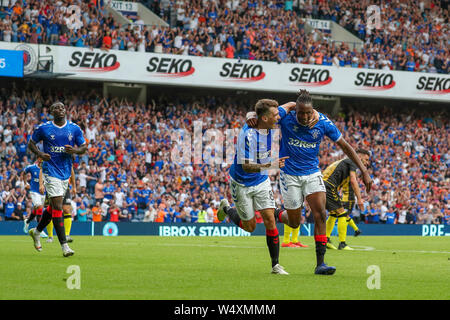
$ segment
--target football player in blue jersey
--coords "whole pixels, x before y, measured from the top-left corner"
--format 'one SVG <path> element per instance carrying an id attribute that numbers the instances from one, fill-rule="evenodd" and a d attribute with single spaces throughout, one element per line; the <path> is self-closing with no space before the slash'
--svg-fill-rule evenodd
<path id="1" fill-rule="evenodd" d="M 221 201 L 217 215 L 218 221 L 223 221 L 226 215 L 236 225 L 249 232 L 253 232 L 256 227 L 255 211 L 259 211 L 263 219 L 266 230 L 266 241 L 271 259 L 272 267 L 272 273 L 286 275 L 288 274 L 279 263 L 279 237 L 276 225 L 274 212 L 276 207 L 267 169 L 283 167 L 287 157 L 276 159 L 271 159 L 271 151 L 273 135 L 273 129 L 280 118 L 277 101 L 268 99 L 261 99 L 256 103 L 255 108 L 258 120 L 254 129 L 245 124 L 239 133 L 234 161 L 229 170 L 232 196 L 235 206 L 231 208 L 226 198 Z"/>
<path id="2" fill-rule="evenodd" d="M 49 199 L 50 205 L 44 210 L 41 220 L 36 228 L 30 229 L 29 233 L 33 240 L 36 250 L 41 251 L 40 234 L 52 219 L 63 252 L 63 256 L 66 257 L 73 255 L 74 251 L 68 246 L 64 228 L 63 215 L 63 199 L 67 189 L 73 163 L 73 159 L 72 155 L 76 154 L 81 155 L 87 151 L 87 146 L 81 128 L 74 123 L 66 119 L 66 106 L 61 102 L 56 102 L 50 106 L 50 112 L 53 116 L 54 120 L 45 122 L 37 127 L 34 131 L 28 145 L 29 149 L 39 158 L 43 160 L 42 169 L 45 189 Z M 36 144 L 43 141 L 43 151 L 39 150 Z"/>
<path id="3" fill-rule="evenodd" d="M 23 229 L 25 233 L 28 233 L 29 225 L 34 218 L 36 217 L 38 224 L 42 216 L 45 194 L 44 196 L 45 190 L 40 190 L 39 179 L 40 168 L 42 161 L 38 158 L 34 164 L 29 165 L 23 170 L 22 174 L 26 182 L 26 176 L 30 173 L 31 177 L 27 186 L 32 202 L 33 209 L 31 213 L 24 221 L 24 227 Z M 46 237 L 45 232 L 41 232 L 41 237 Z"/>
<path id="4" fill-rule="evenodd" d="M 316 261 L 315 274 L 330 275 L 335 273 L 336 268 L 332 266 L 327 266 L 324 261 L 327 240 L 326 233 L 326 190 L 320 169 L 318 156 L 321 141 L 327 136 L 339 146 L 342 150 L 356 165 L 361 171 L 364 184 L 368 193 L 370 191 L 372 180 L 366 168 L 355 151 L 345 140 L 336 125 L 324 115 L 320 113 L 319 121 L 312 127 L 310 126 L 311 120 L 314 116 L 315 112 L 309 92 L 305 90 L 300 90 L 296 102 L 296 106 L 290 110 L 279 107 L 281 135 L 280 157 L 288 156 L 280 174 L 280 184 L 285 210 L 276 215 L 277 220 L 289 225 L 292 229 L 299 226 L 301 217 L 301 210 L 306 199 L 314 216 L 314 234 L 316 249 Z M 247 119 L 255 118 L 255 115 L 247 114 Z M 254 120 L 246 123 L 254 125 Z"/>

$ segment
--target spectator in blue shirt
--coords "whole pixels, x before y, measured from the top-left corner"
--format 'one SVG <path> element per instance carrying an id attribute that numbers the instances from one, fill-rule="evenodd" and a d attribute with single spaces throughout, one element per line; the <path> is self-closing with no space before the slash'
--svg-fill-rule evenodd
<path id="1" fill-rule="evenodd" d="M 388 212 L 387 211 L 385 216 L 386 220 L 386 224 L 396 224 L 396 215 L 393 209 L 391 207 Z"/>
<path id="2" fill-rule="evenodd" d="M 415 65 L 416 65 L 414 61 L 414 58 L 412 57 L 411 56 L 406 64 L 406 67 L 407 71 L 415 71 Z"/>

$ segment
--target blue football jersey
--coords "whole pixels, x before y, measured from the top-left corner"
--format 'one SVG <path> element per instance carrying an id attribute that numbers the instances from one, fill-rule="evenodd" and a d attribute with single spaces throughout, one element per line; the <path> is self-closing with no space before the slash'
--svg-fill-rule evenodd
<path id="1" fill-rule="evenodd" d="M 69 179 L 71 175 L 71 170 L 73 162 L 72 155 L 65 152 L 65 145 L 80 146 L 84 144 L 85 142 L 81 128 L 71 121 L 66 121 L 65 125 L 61 127 L 56 126 L 51 120 L 38 126 L 35 130 L 31 138 L 36 143 L 43 141 L 43 152 L 49 154 L 52 158 L 48 161 L 44 161 L 42 167 L 43 173 L 56 178 L 63 180 Z"/>
<path id="2" fill-rule="evenodd" d="M 325 136 L 329 137 L 332 141 L 336 142 L 341 138 L 342 134 L 332 121 L 328 119 L 325 115 L 319 113 L 320 117 L 318 123 L 311 129 L 298 123 L 296 116 L 296 111 L 286 112 L 285 108 L 279 107 L 279 114 L 281 118 L 279 122 L 282 134 L 280 150 L 280 157 L 290 156 L 285 162 L 285 166 L 281 170 L 287 174 L 292 175 L 299 176 L 312 174 L 320 171 L 318 155 L 321 142 Z"/>
<path id="3" fill-rule="evenodd" d="M 234 161 L 229 170 L 230 176 L 238 183 L 248 186 L 254 186 L 263 182 L 268 178 L 268 174 L 267 170 L 256 173 L 249 173 L 244 171 L 242 167 L 246 159 L 253 163 L 264 164 L 270 163 L 271 157 L 272 136 L 273 138 L 272 130 L 268 130 L 268 134 L 262 134 L 256 129 L 250 128 L 246 123 L 240 131 L 236 145 Z"/>
<path id="4" fill-rule="evenodd" d="M 30 187 L 30 191 L 38 193 L 40 193 L 39 190 L 39 178 L 40 168 L 35 164 L 31 164 L 33 165 L 28 165 L 24 170 L 24 172 L 28 174 L 29 173 L 31 174 Z"/>

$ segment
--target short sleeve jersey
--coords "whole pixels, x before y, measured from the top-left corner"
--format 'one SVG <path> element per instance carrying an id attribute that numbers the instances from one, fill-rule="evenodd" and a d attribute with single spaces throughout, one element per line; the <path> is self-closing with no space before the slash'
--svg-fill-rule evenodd
<path id="1" fill-rule="evenodd" d="M 240 131 L 236 145 L 236 150 L 233 164 L 231 166 L 229 171 L 231 178 L 240 184 L 242 184 L 248 187 L 257 185 L 263 182 L 268 178 L 268 174 L 267 170 L 255 173 L 245 172 L 242 166 L 248 159 L 251 163 L 266 164 L 270 162 L 272 139 L 272 130 L 269 130 L 267 134 L 263 134 L 259 130 L 250 128 L 246 123 Z"/>
<path id="2" fill-rule="evenodd" d="M 280 151 L 280 157 L 290 157 L 285 161 L 285 165 L 281 170 L 286 174 L 298 176 L 309 175 L 320 171 L 318 158 L 320 145 L 325 136 L 329 137 L 334 142 L 338 141 L 342 135 L 334 123 L 321 113 L 319 113 L 320 118 L 317 124 L 312 128 L 302 125 L 298 122 L 295 111 L 288 112 L 283 108 L 279 106 L 279 114 L 281 118 L 279 121 L 282 135 Z"/>
<path id="3" fill-rule="evenodd" d="M 43 151 L 51 156 L 50 161 L 43 161 L 42 168 L 44 174 L 63 180 L 66 180 L 70 178 L 73 161 L 71 154 L 65 152 L 65 145 L 80 146 L 84 144 L 85 142 L 81 128 L 76 124 L 67 120 L 65 125 L 61 127 L 55 125 L 51 120 L 38 126 L 34 131 L 31 139 L 36 143 L 43 142 Z"/>

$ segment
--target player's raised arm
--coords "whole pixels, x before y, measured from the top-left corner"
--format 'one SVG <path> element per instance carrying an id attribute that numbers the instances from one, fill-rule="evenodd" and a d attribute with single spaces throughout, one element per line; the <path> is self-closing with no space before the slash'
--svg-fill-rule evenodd
<path id="1" fill-rule="evenodd" d="M 257 116 L 256 112 L 252 111 L 246 114 L 246 122 L 248 126 L 253 128 L 256 127 L 257 123 Z M 289 102 L 280 106 L 280 108 L 283 108 L 285 112 L 281 116 L 282 119 L 286 114 L 296 109 L 296 102 Z M 309 128 L 313 128 L 318 122 L 320 118 L 320 117 L 319 113 L 315 110 L 313 110 L 314 115 L 309 124 L 308 125 Z"/>
<path id="2" fill-rule="evenodd" d="M 342 150 L 358 167 L 361 170 L 363 179 L 367 192 L 370 192 L 372 183 L 372 180 L 365 165 L 364 165 L 356 152 L 352 146 L 341 136 L 341 138 L 336 141 L 338 145 Z"/>
<path id="3" fill-rule="evenodd" d="M 296 106 L 296 102 L 289 102 L 287 103 L 286 103 L 280 106 L 282 108 L 287 112 L 285 113 L 288 113 L 294 110 L 295 110 Z"/>

